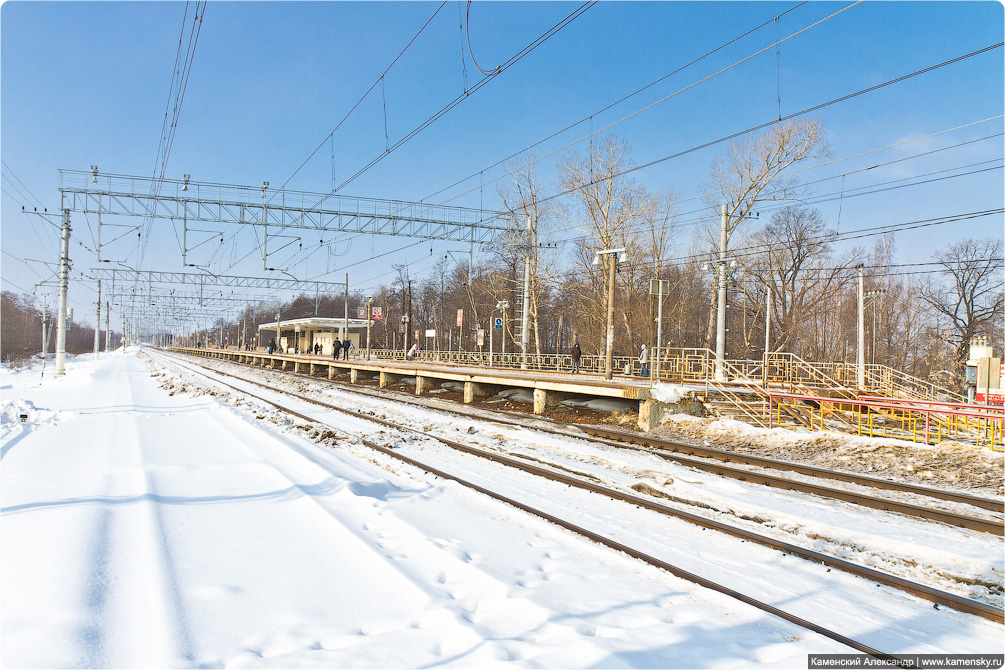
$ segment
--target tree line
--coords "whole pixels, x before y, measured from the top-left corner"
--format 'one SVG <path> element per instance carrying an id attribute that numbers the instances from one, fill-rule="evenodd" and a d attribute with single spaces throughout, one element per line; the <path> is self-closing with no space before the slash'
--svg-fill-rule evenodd
<path id="1" fill-rule="evenodd" d="M 864 329 L 865 359 L 950 388 L 961 389 L 970 338 L 983 333 L 1002 351 L 1002 239 L 964 239 L 933 254 L 934 273 L 910 274 L 898 270 L 894 236 L 878 235 L 872 245 L 838 253 L 836 233 L 818 210 L 799 203 L 810 194 L 789 168 L 831 154 L 818 118 L 780 123 L 759 135 L 738 139 L 712 161 L 698 209 L 700 221 L 694 228 L 681 212 L 681 198 L 672 188 L 656 194 L 636 183 L 630 145 L 613 134 L 592 142 L 584 155 L 571 150 L 558 162 L 553 196 L 543 197 L 533 158 L 510 167 L 507 183 L 496 190 L 503 207 L 519 225 L 510 240 L 485 248 L 478 263 L 457 262 L 445 257 L 420 277 L 413 277 L 407 265 L 394 265 L 394 281 L 371 293 L 383 316 L 371 326 L 371 347 L 404 350 L 416 339 L 425 348 L 477 351 L 477 330 L 483 329 L 486 350 L 493 319 L 505 316 L 497 306 L 508 302 L 503 331 L 508 352 L 518 351 L 526 267 L 529 262 L 528 351 L 534 354 L 566 353 L 577 340 L 585 353 L 605 355 L 610 312 L 614 355 L 636 356 L 642 344 L 687 348 L 715 348 L 719 269 L 724 266 L 727 284 L 726 355 L 728 359 L 760 359 L 765 352 L 789 352 L 811 362 L 855 361 L 857 357 L 859 264 L 867 291 L 881 295 L 867 307 Z M 235 321 L 218 321 L 207 336 L 210 341 L 221 335 L 232 346 L 241 341 L 242 328 L 254 336 L 260 323 L 276 321 L 277 304 L 249 305 Z M 283 320 L 312 316 L 341 318 L 345 313 L 345 296 L 302 296 L 277 306 Z M 656 343 L 658 298 L 650 294 L 650 279 L 667 280 L 671 292 L 663 298 L 662 342 Z M 3 350 L 31 347 L 31 339 L 8 339 L 5 293 Z M 347 297 L 350 318 L 367 302 L 358 292 Z M 595 253 L 624 248 L 624 263 L 618 254 Z M 457 310 L 463 310 L 462 325 L 457 327 Z"/>
<path id="2" fill-rule="evenodd" d="M 47 353 L 54 353 L 56 349 L 56 310 L 47 305 L 43 332 L 42 310 L 30 296 L 21 296 L 4 290 L 0 295 L 0 358 L 7 366 L 18 367 L 43 350 L 43 335 L 47 341 Z M 75 354 L 93 352 L 94 328 L 68 319 L 65 351 Z M 113 332 L 111 342 L 113 348 L 120 346 L 121 336 Z M 100 347 L 104 351 L 106 331 L 100 330 Z"/>

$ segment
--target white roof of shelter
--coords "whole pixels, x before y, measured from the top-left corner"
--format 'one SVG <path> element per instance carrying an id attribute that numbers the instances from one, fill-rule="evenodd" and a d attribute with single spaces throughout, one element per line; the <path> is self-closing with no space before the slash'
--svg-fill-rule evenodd
<path id="1" fill-rule="evenodd" d="M 279 322 L 283 330 L 293 329 L 302 331 L 307 330 L 337 330 L 345 327 L 345 318 L 333 318 L 309 317 L 300 319 L 282 320 Z M 357 319 L 349 318 L 348 323 L 349 329 L 360 328 L 365 328 L 367 324 L 366 319 Z M 277 322 L 263 323 L 258 325 L 258 329 L 275 331 L 277 327 Z"/>

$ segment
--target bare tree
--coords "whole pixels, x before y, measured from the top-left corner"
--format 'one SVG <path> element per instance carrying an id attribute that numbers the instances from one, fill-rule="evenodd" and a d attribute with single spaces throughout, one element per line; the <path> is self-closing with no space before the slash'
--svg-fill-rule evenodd
<path id="1" fill-rule="evenodd" d="M 772 292 L 772 350 L 796 351 L 803 324 L 812 318 L 811 312 L 825 304 L 824 298 L 832 292 L 842 273 L 842 267 L 824 268 L 825 262 L 830 256 L 830 232 L 826 228 L 818 210 L 791 206 L 774 213 L 770 222 L 754 235 L 754 240 L 766 249 L 759 262 L 749 270 L 760 285 L 770 287 Z"/>
<path id="2" fill-rule="evenodd" d="M 508 185 L 498 188 L 497 192 L 506 210 L 513 216 L 520 231 L 515 237 L 513 247 L 519 250 L 521 256 L 525 254 L 530 263 L 529 290 L 529 326 L 533 334 L 534 348 L 537 354 L 541 353 L 540 327 L 538 317 L 543 290 L 540 280 L 541 275 L 540 252 L 546 225 L 553 213 L 550 203 L 542 203 L 540 199 L 540 186 L 535 177 L 533 156 L 530 156 L 526 163 L 511 171 L 512 179 Z M 521 293 L 518 288 L 515 293 Z"/>
<path id="3" fill-rule="evenodd" d="M 796 178 L 781 175 L 787 168 L 802 161 L 827 155 L 830 149 L 825 141 L 823 124 L 818 118 L 780 123 L 767 132 L 742 140 L 733 141 L 725 157 L 715 157 L 711 167 L 711 183 L 705 187 L 706 201 L 718 214 L 724 203 L 726 210 L 726 226 L 724 242 L 727 246 L 734 232 L 753 213 L 760 203 L 798 198 L 804 194 L 804 188 Z M 706 340 L 711 343 L 715 328 L 715 301 L 717 297 L 713 290 Z M 714 248 L 718 247 L 720 235 L 713 234 Z M 710 230 L 719 231 L 720 226 L 709 224 Z"/>
<path id="4" fill-rule="evenodd" d="M 644 191 L 625 172 L 633 166 L 630 160 L 631 147 L 612 133 L 591 146 L 589 155 L 582 158 L 573 152 L 565 156 L 559 165 L 559 184 L 562 189 L 568 192 L 574 207 L 561 212 L 571 225 L 581 231 L 598 246 L 592 251 L 607 250 L 627 246 L 634 237 L 641 213 Z M 612 316 L 607 320 L 607 360 L 611 361 L 613 349 L 613 318 L 607 296 L 613 291 L 606 277 L 603 281 L 604 289 L 595 304 L 601 305 L 601 314 Z M 603 257 L 603 267 L 610 273 L 609 263 L 616 264 L 616 259 L 612 253 Z M 580 248 L 579 259 L 588 263 L 591 257 L 586 246 Z M 590 266 L 586 265 L 585 270 L 592 273 Z"/>
<path id="5" fill-rule="evenodd" d="M 980 238 L 965 240 L 950 246 L 945 251 L 934 253 L 933 258 L 942 268 L 943 281 L 930 281 L 918 291 L 922 299 L 941 317 L 949 323 L 944 337 L 955 350 L 952 371 L 953 381 L 958 388 L 963 389 L 965 369 L 971 337 L 984 331 L 996 336 L 994 329 L 1002 324 L 1003 290 L 1002 267 L 1002 239 Z"/>

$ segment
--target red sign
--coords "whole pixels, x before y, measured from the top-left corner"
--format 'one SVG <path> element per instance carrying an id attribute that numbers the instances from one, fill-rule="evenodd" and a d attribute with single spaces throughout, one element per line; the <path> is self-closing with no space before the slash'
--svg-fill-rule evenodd
<path id="1" fill-rule="evenodd" d="M 382 308 L 378 306 L 374 306 L 372 309 L 372 318 L 378 320 L 382 319 Z"/>
<path id="2" fill-rule="evenodd" d="M 985 399 L 985 393 L 978 390 L 975 395 L 975 400 L 980 403 L 1005 404 L 1005 393 L 998 392 L 994 392 L 987 394 L 987 399 Z"/>
<path id="3" fill-rule="evenodd" d="M 484 344 L 484 329 L 478 329 L 477 332 L 477 345 L 479 346 L 483 346 Z"/>
<path id="4" fill-rule="evenodd" d="M 463 309 L 458 309 L 457 312 L 457 325 L 458 327 L 462 327 L 463 314 Z"/>
<path id="5" fill-rule="evenodd" d="M 415 340 L 418 340 L 420 336 L 420 332 L 418 329 L 414 331 L 415 333 Z"/>

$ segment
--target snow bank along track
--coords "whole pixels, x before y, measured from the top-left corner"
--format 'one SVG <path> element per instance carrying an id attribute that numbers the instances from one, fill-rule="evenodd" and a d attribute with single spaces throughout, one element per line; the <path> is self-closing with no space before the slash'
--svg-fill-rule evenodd
<path id="1" fill-rule="evenodd" d="M 1005 536 L 1005 523 L 999 519 L 989 519 L 840 489 L 723 464 L 727 462 L 764 469 L 787 471 L 818 478 L 845 482 L 863 487 L 900 492 L 953 503 L 964 504 L 999 513 L 1005 513 L 1005 502 L 964 493 L 899 482 L 758 456 L 742 454 L 714 448 L 689 445 L 642 434 L 617 430 L 589 424 L 571 424 L 537 416 L 522 416 L 511 412 L 480 410 L 481 416 L 460 406 L 448 408 L 439 403 L 434 406 L 427 402 L 394 394 L 393 401 L 430 408 L 470 418 L 482 418 L 491 411 L 494 421 L 524 426 L 532 419 L 535 430 L 583 439 L 584 435 L 609 443 L 632 444 L 647 449 L 662 458 L 717 475 L 785 490 L 790 490 L 838 500 L 870 508 L 908 515 L 994 535 Z M 314 380 L 354 393 L 389 399 L 392 393 L 289 371 L 271 370 L 272 373 Z"/>
<path id="2" fill-rule="evenodd" d="M 454 449 L 532 474 L 684 520 L 694 524 L 829 566 L 911 594 L 934 603 L 1001 623 L 1005 622 L 1005 612 L 981 602 L 936 589 L 848 561 L 771 538 L 655 502 L 649 499 L 607 487 L 545 467 L 541 467 L 442 437 L 429 435 L 413 428 L 367 414 L 347 409 L 198 364 L 199 370 L 192 369 L 190 360 L 182 364 L 177 356 L 171 355 L 172 362 L 211 381 L 249 396 L 310 423 L 324 423 L 303 413 L 212 376 L 217 375 L 227 377 L 289 397 L 407 433 L 417 433 Z M 781 617 L 795 624 L 825 635 L 866 653 L 883 655 L 856 642 L 766 604 L 588 530 L 407 456 L 391 448 L 361 439 L 361 444 L 443 478 L 455 481 L 474 490 L 548 520 L 567 529 L 672 573 L 677 576 L 725 594 Z"/>

